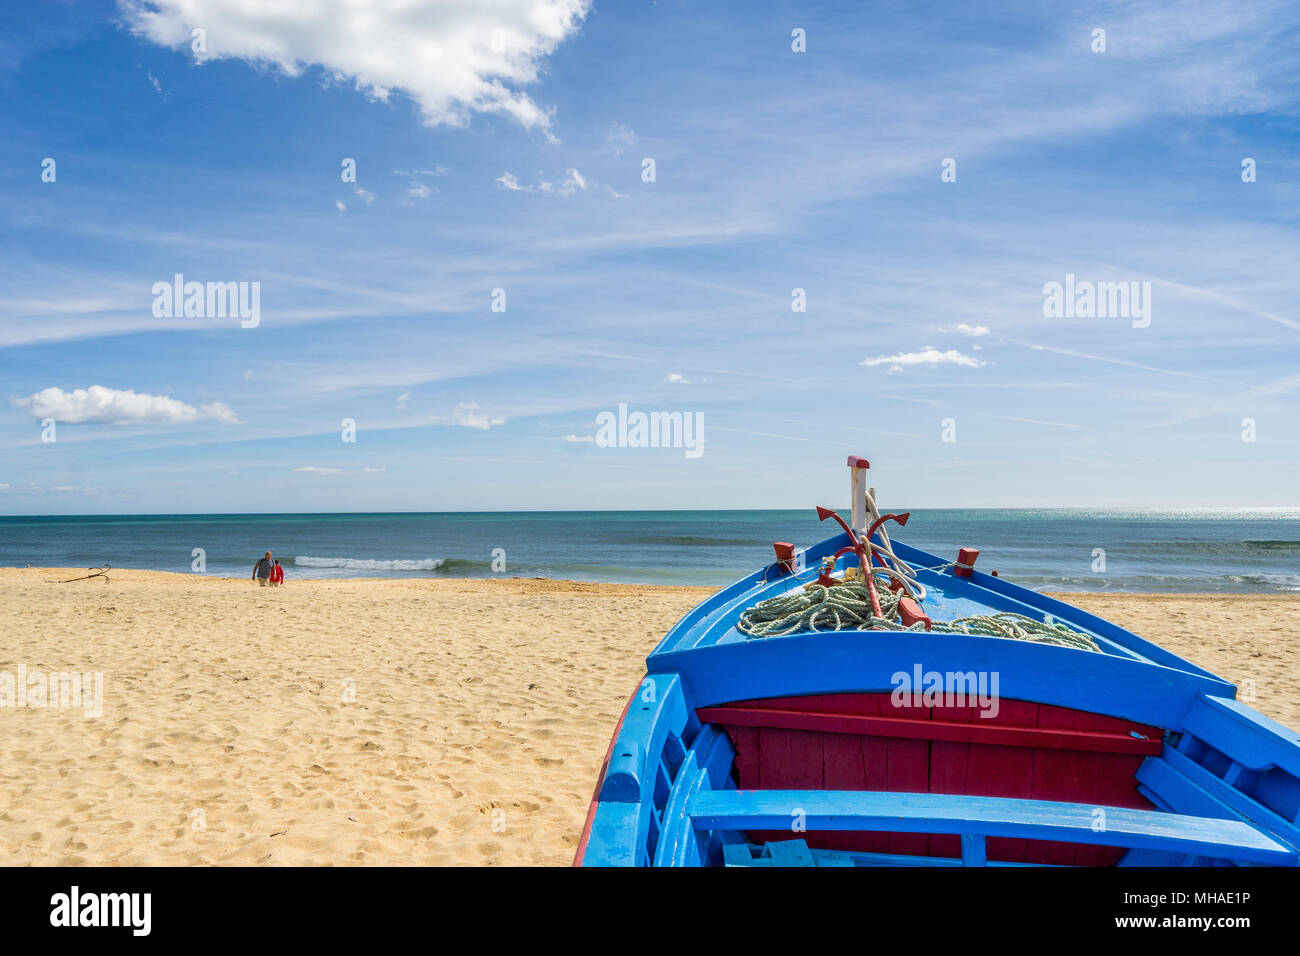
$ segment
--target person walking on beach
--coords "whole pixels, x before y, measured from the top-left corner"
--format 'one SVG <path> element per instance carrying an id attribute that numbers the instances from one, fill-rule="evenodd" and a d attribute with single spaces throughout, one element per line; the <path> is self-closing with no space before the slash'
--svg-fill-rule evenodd
<path id="1" fill-rule="evenodd" d="M 278 559 L 274 561 L 274 566 L 271 572 L 270 581 L 270 585 L 274 587 L 282 584 L 284 580 L 284 573 L 280 562 Z"/>
<path id="2" fill-rule="evenodd" d="M 262 559 L 257 562 L 254 568 L 252 577 L 257 579 L 260 587 L 266 587 L 273 569 L 272 553 L 268 550 Z"/>

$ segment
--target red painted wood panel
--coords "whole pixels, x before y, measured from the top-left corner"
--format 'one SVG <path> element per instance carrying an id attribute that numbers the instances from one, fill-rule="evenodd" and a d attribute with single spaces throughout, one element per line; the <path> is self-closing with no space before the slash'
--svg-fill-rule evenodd
<path id="1" fill-rule="evenodd" d="M 968 757 L 966 794 L 984 796 L 1022 798 L 1028 793 L 1032 779 L 1035 751 L 1029 748 L 978 744 L 972 744 Z M 987 859 L 1024 863 L 1027 843 L 1024 839 L 990 838 L 987 842 Z M 1037 720 L 1038 704 L 1020 701 L 1002 700 L 997 720 L 1004 720 L 1009 723 L 1032 726 Z M 988 719 L 980 717 L 977 710 L 972 722 Z"/>
<path id="2" fill-rule="evenodd" d="M 823 778 L 826 789 L 862 790 L 873 789 L 869 786 L 872 755 L 864 750 L 862 738 L 856 735 L 834 733 L 823 736 Z M 888 840 L 881 835 L 846 832 L 827 832 L 813 835 L 817 848 L 874 852 L 887 852 Z M 823 695 L 821 700 L 823 711 L 855 715 L 874 715 L 879 713 L 879 705 L 873 695 Z"/>
<path id="3" fill-rule="evenodd" d="M 745 781 L 750 781 L 749 787 L 758 787 L 760 764 L 759 732 L 758 728 L 729 726 L 725 728 L 732 742 L 735 753 L 733 767 L 742 786 L 746 786 Z"/>
<path id="4" fill-rule="evenodd" d="M 759 728 L 759 786 L 763 789 L 824 789 L 822 733 Z M 796 807 L 790 807 L 792 828 L 766 835 L 765 839 L 788 840 L 802 837 L 804 831 L 793 830 Z"/>
<path id="5" fill-rule="evenodd" d="M 965 794 L 967 790 L 967 774 L 972 744 L 968 743 L 937 741 L 931 744 L 930 783 L 930 793 Z M 955 858 L 961 856 L 960 839 L 957 835 L 930 835 L 929 844 L 929 855 Z M 975 719 L 976 709 L 972 707 L 946 707 L 942 709 L 943 719 L 955 722 L 969 722 Z"/>
<path id="6" fill-rule="evenodd" d="M 947 793 L 1056 800 L 1150 809 L 1151 804 L 1137 793 L 1133 775 L 1144 758 L 1141 753 L 1120 753 L 926 739 L 915 729 L 902 728 L 905 738 L 876 733 L 837 732 L 855 727 L 854 721 L 802 720 L 836 728 L 832 731 L 730 725 L 719 710 L 786 711 L 786 715 L 773 714 L 773 722 L 789 721 L 789 711 L 818 715 L 862 715 L 918 722 L 947 722 L 935 731 L 951 736 L 953 723 L 996 726 L 1128 735 L 1131 730 L 1159 742 L 1162 730 L 1122 719 L 1029 702 L 1002 700 L 996 718 L 981 717 L 974 707 L 896 707 L 888 694 L 843 694 L 741 701 L 708 710 L 711 721 L 723 724 L 737 749 L 736 772 L 741 788 L 784 789 L 833 789 Z M 848 833 L 807 833 L 812 847 L 953 857 L 960 856 L 959 838 L 947 835 Z M 1112 865 L 1124 854 L 1122 849 L 1050 842 L 993 838 L 988 841 L 988 859 L 1082 865 Z M 790 831 L 750 834 L 756 840 L 790 840 Z M 1094 736 L 1081 745 L 1093 747 L 1114 745 Z M 756 722 L 752 713 L 743 718 L 747 725 Z"/>
<path id="7" fill-rule="evenodd" d="M 889 790 L 888 777 L 889 753 L 887 741 L 876 737 L 849 735 L 831 735 L 841 738 L 839 746 L 848 749 L 856 749 L 863 774 L 858 785 L 851 789 L 885 791 Z M 890 835 L 882 833 L 846 833 L 835 834 L 835 842 L 842 849 L 869 852 L 890 852 Z M 874 716 L 880 716 L 889 703 L 887 699 L 882 700 L 880 695 L 864 695 L 852 701 L 836 700 L 837 711 Z"/>
<path id="8" fill-rule="evenodd" d="M 742 708 L 728 706 L 699 708 L 696 715 L 703 722 L 723 722 L 729 725 L 764 727 L 897 738 L 1085 751 L 1158 755 L 1162 747 L 1161 740 L 1086 729 L 1028 726 L 1003 722 L 981 716 L 977 720 L 957 721 L 936 715 L 927 720 L 911 716 L 833 713 L 790 709 Z"/>
<path id="9" fill-rule="evenodd" d="M 1141 757 L 1124 757 L 1120 755 L 1076 754 L 1038 750 L 1035 755 L 1035 775 L 1029 796 L 1036 799 L 1061 800 L 1143 809 L 1154 806 L 1138 793 L 1133 775 L 1142 762 Z M 1124 854 L 1124 849 L 1034 840 L 1027 861 L 1080 866 L 1113 866 Z M 1049 721 L 1051 726 L 1082 730 L 1109 729 L 1115 726 L 1115 718 L 1044 705 L 1040 710 L 1040 722 Z M 1161 737 L 1160 729 L 1131 722 L 1120 722 L 1125 731 L 1135 731 L 1158 741 Z"/>

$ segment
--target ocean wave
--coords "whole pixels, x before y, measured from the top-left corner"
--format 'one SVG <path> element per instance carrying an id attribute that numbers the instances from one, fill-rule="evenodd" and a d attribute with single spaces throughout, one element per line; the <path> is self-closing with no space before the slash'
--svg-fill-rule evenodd
<path id="1" fill-rule="evenodd" d="M 1228 575 L 1231 581 L 1254 585 L 1263 584 L 1272 589 L 1283 591 L 1300 591 L 1300 575 L 1276 573 L 1260 573 L 1256 574 Z"/>
<path id="2" fill-rule="evenodd" d="M 1237 541 L 1224 540 L 1156 539 L 1129 541 L 1106 546 L 1117 551 L 1159 555 L 1176 560 L 1190 553 L 1213 555 L 1258 555 L 1262 552 L 1283 552 L 1300 551 L 1300 540 L 1288 539 L 1249 539 Z M 1020 546 L 1026 550 L 1033 550 L 1035 545 L 1026 541 Z"/>
<path id="3" fill-rule="evenodd" d="M 1101 592 L 1105 591 L 1175 593 L 1282 593 L 1300 592 L 1300 575 L 1283 573 L 1230 574 L 1195 576 L 1146 574 L 1081 576 L 1005 575 L 1007 580 L 1036 591 Z"/>
<path id="4" fill-rule="evenodd" d="M 359 571 L 424 571 L 441 569 L 445 563 L 445 559 L 399 559 L 385 560 L 325 557 L 297 556 L 292 560 L 296 567 L 325 568 L 335 568 Z"/>
<path id="5" fill-rule="evenodd" d="M 681 534 L 675 535 L 620 535 L 620 540 L 629 545 L 636 544 L 670 545 L 675 546 L 755 546 L 770 547 L 770 542 L 762 539 L 748 538 L 730 538 Z"/>

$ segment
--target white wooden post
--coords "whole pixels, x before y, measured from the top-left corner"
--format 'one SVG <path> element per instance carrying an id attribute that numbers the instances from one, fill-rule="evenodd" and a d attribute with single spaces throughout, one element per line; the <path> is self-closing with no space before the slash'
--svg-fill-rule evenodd
<path id="1" fill-rule="evenodd" d="M 851 473 L 851 526 L 856 532 L 860 532 L 867 527 L 869 523 L 867 507 L 867 473 L 869 465 L 866 459 L 856 456 L 852 456 L 847 460 Z"/>

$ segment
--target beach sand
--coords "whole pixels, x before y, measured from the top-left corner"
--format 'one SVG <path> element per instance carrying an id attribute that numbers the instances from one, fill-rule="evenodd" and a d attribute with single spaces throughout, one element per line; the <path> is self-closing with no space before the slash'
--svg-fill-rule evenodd
<path id="1" fill-rule="evenodd" d="M 644 656 L 679 617 L 713 589 L 592 584 L 541 580 L 291 580 L 283 589 L 260 588 L 248 581 L 142 571 L 111 571 L 111 581 L 55 582 L 87 572 L 52 569 L 0 569 L 0 673 L 103 672 L 103 713 L 93 718 L 74 708 L 0 708 L 0 864 L 127 865 L 245 864 L 564 865 L 571 860 L 611 730 L 643 671 Z M 1255 707 L 1292 727 L 1299 726 L 1300 597 L 1071 595 L 1064 599 L 1117 621 L 1230 679 L 1255 681 Z"/>

